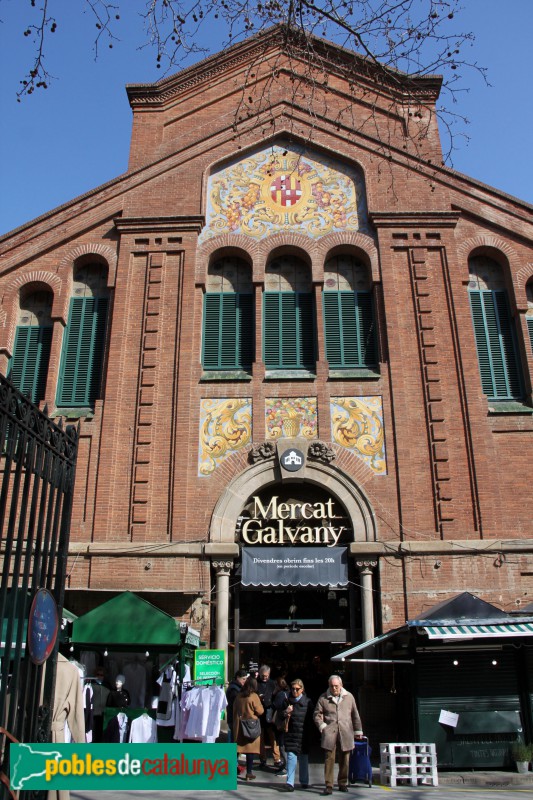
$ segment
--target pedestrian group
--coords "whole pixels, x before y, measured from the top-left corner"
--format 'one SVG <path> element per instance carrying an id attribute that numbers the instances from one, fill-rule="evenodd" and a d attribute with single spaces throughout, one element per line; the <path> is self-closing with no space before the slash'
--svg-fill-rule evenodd
<path id="1" fill-rule="evenodd" d="M 270 747 L 278 776 L 286 777 L 286 791 L 293 792 L 297 765 L 300 787 L 305 790 L 309 785 L 309 752 L 314 727 L 318 727 L 325 756 L 324 766 L 325 796 L 333 793 L 335 762 L 339 764 L 337 780 L 339 791 L 348 792 L 349 756 L 354 748 L 354 740 L 363 738 L 362 725 L 354 696 L 343 687 L 342 680 L 337 674 L 328 679 L 328 690 L 320 696 L 315 706 L 306 694 L 303 682 L 298 677 L 288 684 L 282 676 L 276 682 L 270 678 L 270 666 L 262 665 L 256 677 L 239 669 L 227 689 L 228 741 L 236 741 L 238 754 L 245 756 L 246 766 L 238 766 L 239 776 L 250 782 L 256 778 L 253 768 L 254 759 L 258 757 L 262 767 L 266 766 L 266 747 Z"/>

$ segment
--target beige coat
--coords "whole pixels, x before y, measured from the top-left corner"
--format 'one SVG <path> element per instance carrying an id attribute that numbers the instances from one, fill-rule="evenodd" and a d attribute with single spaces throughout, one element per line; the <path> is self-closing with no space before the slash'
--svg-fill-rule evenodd
<path id="1" fill-rule="evenodd" d="M 321 734 L 321 748 L 331 751 L 336 747 L 337 738 L 339 735 L 342 751 L 354 750 L 354 736 L 362 734 L 362 726 L 355 699 L 351 693 L 342 688 L 339 703 L 335 702 L 329 690 L 320 696 L 314 711 L 314 720 Z"/>
<path id="2" fill-rule="evenodd" d="M 247 697 L 243 697 L 241 693 L 238 694 L 234 702 L 233 709 L 233 738 L 237 745 L 237 753 L 260 754 L 260 736 L 254 740 L 246 739 L 242 734 L 240 723 L 240 719 L 259 718 L 264 712 L 264 708 L 258 695 L 254 691 Z"/>
<path id="3" fill-rule="evenodd" d="M 78 668 L 59 653 L 58 658 L 52 713 L 51 734 L 52 742 L 60 743 L 65 741 L 65 722 L 67 722 L 74 742 L 85 742 L 85 726 L 82 689 Z M 48 800 L 68 800 L 70 795 L 68 790 L 49 790 L 48 795 Z"/>

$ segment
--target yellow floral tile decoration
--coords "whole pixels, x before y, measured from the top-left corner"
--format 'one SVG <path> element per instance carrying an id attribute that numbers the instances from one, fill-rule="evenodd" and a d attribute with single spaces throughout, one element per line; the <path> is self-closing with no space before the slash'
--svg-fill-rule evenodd
<path id="1" fill-rule="evenodd" d="M 282 438 L 292 438 L 299 436 L 309 439 L 317 439 L 317 398 L 266 398 L 265 403 L 266 436 L 267 440 L 276 440 Z"/>
<path id="2" fill-rule="evenodd" d="M 220 463 L 231 454 L 238 451 L 249 444 L 252 439 L 252 402 L 250 398 L 229 398 L 225 399 L 201 399 L 198 473 L 199 477 L 209 477 Z"/>
<path id="3" fill-rule="evenodd" d="M 205 225 L 200 237 L 201 242 L 219 234 L 236 233 L 258 239 L 280 232 L 294 231 L 315 238 L 336 231 L 359 231 L 370 234 L 363 175 L 359 169 L 349 167 L 336 160 L 296 145 L 281 142 L 239 159 L 209 176 Z"/>
<path id="4" fill-rule="evenodd" d="M 378 475 L 385 475 L 387 470 L 384 435 L 382 400 L 381 396 L 368 396 L 364 397 L 344 397 L 330 398 L 332 441 L 352 451 L 359 457 Z"/>

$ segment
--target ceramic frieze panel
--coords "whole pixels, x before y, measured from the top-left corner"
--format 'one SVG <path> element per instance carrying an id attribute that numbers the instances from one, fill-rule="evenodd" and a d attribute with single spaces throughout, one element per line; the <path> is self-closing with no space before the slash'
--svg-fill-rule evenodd
<path id="1" fill-rule="evenodd" d="M 369 233 L 363 174 L 357 168 L 349 167 L 331 158 L 315 153 L 308 153 L 302 146 L 277 144 L 232 163 L 211 175 L 208 184 L 206 223 L 200 237 L 200 242 L 221 234 L 235 233 L 259 239 L 274 233 L 293 231 L 314 238 L 338 231 L 358 231 Z"/>
<path id="2" fill-rule="evenodd" d="M 341 397 L 331 398 L 330 404 L 332 441 L 348 449 L 364 461 L 371 470 L 378 475 L 386 475 L 386 460 L 383 417 L 382 398 L 378 396 L 365 396 L 361 397 Z"/>
<path id="3" fill-rule="evenodd" d="M 227 398 L 223 399 L 202 399 L 200 407 L 200 419 L 198 473 L 199 477 L 209 477 L 226 458 L 251 443 L 252 439 L 252 402 L 250 398 Z"/>
<path id="4" fill-rule="evenodd" d="M 317 438 L 317 401 L 315 397 L 307 398 L 266 398 L 265 403 L 265 427 L 267 440 L 277 440 L 281 438 L 291 438 L 302 437 L 310 440 Z"/>

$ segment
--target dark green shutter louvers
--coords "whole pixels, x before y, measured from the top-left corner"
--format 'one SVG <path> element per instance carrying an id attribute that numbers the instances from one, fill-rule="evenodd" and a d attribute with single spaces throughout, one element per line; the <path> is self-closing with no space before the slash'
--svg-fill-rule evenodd
<path id="1" fill-rule="evenodd" d="M 64 338 L 59 379 L 57 404 L 61 407 L 93 407 L 95 400 L 99 397 L 103 364 L 108 306 L 108 298 L 71 298 L 69 319 Z"/>
<path id="2" fill-rule="evenodd" d="M 489 399 L 498 400 L 521 399 L 523 395 L 523 384 L 515 334 L 506 291 L 470 290 L 469 295 L 483 392 Z"/>
<path id="3" fill-rule="evenodd" d="M 528 331 L 531 349 L 533 352 L 533 317 L 526 317 Z"/>
<path id="4" fill-rule="evenodd" d="M 13 383 L 22 393 L 30 398 L 32 402 L 37 403 L 44 398 L 45 394 L 52 338 L 52 326 L 18 326 L 16 330 L 14 349 L 8 368 L 8 376 Z"/>
<path id="5" fill-rule="evenodd" d="M 239 369 L 250 370 L 253 362 L 255 349 L 255 335 L 253 321 L 253 294 L 219 293 L 205 293 L 204 300 L 203 340 L 202 364 L 205 370 Z"/>
<path id="6" fill-rule="evenodd" d="M 316 364 L 314 299 L 313 294 L 288 291 L 281 292 L 265 292 L 263 300 L 263 349 L 266 369 L 304 369 L 313 370 Z"/>
<path id="7" fill-rule="evenodd" d="M 323 297 L 326 356 L 330 367 L 371 367 L 377 365 L 377 350 L 372 297 L 371 292 L 333 291 L 325 291 Z"/>

